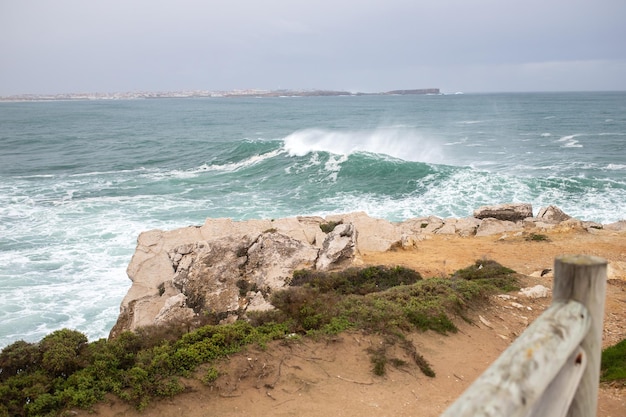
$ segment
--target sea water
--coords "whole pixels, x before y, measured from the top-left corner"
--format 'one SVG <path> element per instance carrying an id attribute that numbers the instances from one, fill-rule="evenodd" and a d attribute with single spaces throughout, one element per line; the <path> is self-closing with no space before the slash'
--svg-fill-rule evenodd
<path id="1" fill-rule="evenodd" d="M 153 228 L 166 229 L 202 224 L 206 218 L 230 217 L 237 220 L 364 211 L 371 216 L 397 221 L 418 216 L 467 217 L 480 205 L 513 202 L 531 202 L 535 210 L 553 203 L 575 218 L 605 223 L 626 219 L 626 92 L 605 93 L 468 94 L 462 95 L 245 98 L 220 98 L 0 103 L 0 348 L 18 340 L 34 341 L 59 328 L 78 329 L 92 340 L 106 336 L 116 320 L 121 301 L 131 284 L 125 272 L 139 233 Z"/>

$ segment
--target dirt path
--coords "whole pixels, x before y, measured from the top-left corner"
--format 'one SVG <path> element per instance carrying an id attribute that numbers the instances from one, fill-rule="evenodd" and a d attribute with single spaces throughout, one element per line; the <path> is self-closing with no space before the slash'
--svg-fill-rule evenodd
<path id="1" fill-rule="evenodd" d="M 445 336 L 430 332 L 412 334 L 411 338 L 418 351 L 429 361 L 437 375 L 434 379 L 422 375 L 415 365 L 398 368 L 389 366 L 385 377 L 373 376 L 367 349 L 378 346 L 382 341 L 378 336 L 358 333 L 348 333 L 326 341 L 303 340 L 275 342 L 266 351 L 254 348 L 219 364 L 221 375 L 211 388 L 193 380 L 187 381 L 190 392 L 171 399 L 155 402 L 140 414 L 115 398 L 95 408 L 96 415 L 105 416 L 250 416 L 438 416 L 550 303 L 550 298 L 530 300 L 511 292 L 518 300 L 494 299 L 493 304 L 484 310 L 470 313 L 473 325 L 458 319 L 459 333 Z M 426 277 L 448 274 L 481 258 L 489 258 L 529 276 L 524 279 L 525 287 L 540 283 L 551 289 L 551 274 L 541 277 L 537 272 L 552 268 L 554 256 L 571 253 L 591 254 L 609 259 L 610 269 L 605 318 L 604 345 L 610 345 L 626 337 L 626 235 L 601 230 L 593 233 L 567 231 L 548 235 L 550 242 L 528 242 L 521 237 L 497 238 L 463 238 L 438 236 L 420 243 L 415 250 L 368 254 L 363 254 L 362 259 L 365 264 L 402 265 L 416 269 Z M 603 386 L 600 391 L 598 417 L 616 417 L 626 415 L 626 390 Z M 406 359 L 402 350 L 391 348 L 398 359 Z M 521 304 L 522 308 L 513 306 L 512 301 Z"/>

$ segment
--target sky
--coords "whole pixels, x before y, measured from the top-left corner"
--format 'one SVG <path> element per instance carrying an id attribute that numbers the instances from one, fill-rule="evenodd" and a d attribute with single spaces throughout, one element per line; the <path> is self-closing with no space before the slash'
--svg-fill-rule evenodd
<path id="1" fill-rule="evenodd" d="M 0 0 L 0 95 L 101 92 L 261 89 L 324 89 L 371 92 L 419 88 L 440 88 L 442 92 L 485 92 L 626 90 L 626 0 L 206 0 Z"/>

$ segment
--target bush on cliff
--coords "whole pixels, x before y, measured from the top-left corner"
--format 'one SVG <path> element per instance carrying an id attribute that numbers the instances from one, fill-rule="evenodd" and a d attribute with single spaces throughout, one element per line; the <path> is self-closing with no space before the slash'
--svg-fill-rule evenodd
<path id="1" fill-rule="evenodd" d="M 381 334 L 384 339 L 383 346 L 371 352 L 373 372 L 382 376 L 387 365 L 404 366 L 404 360 L 388 357 L 390 346 L 400 346 L 426 375 L 434 377 L 434 372 L 403 333 L 416 329 L 433 330 L 443 333 L 456 331 L 450 315 L 461 315 L 474 302 L 483 299 L 497 288 L 514 285 L 516 277 L 508 270 L 499 275 L 468 280 L 461 276 L 423 280 L 416 272 L 404 268 L 369 267 L 327 274 L 305 271 L 295 273 L 290 287 L 272 295 L 276 310 L 263 313 L 250 314 L 250 321 L 240 321 L 226 325 L 207 325 L 191 331 L 179 325 L 145 328 L 136 333 L 127 332 L 112 340 L 103 339 L 90 343 L 82 333 L 66 329 L 53 332 L 38 343 L 16 342 L 0 351 L 0 416 L 52 416 L 73 407 L 88 408 L 111 393 L 141 409 L 153 398 L 172 396 L 186 389 L 179 377 L 193 377 L 192 373 L 200 364 L 209 363 L 239 351 L 251 344 L 265 345 L 270 341 L 298 334 L 321 335 L 336 334 L 347 329 L 357 329 Z M 209 383 L 219 376 L 213 367 L 201 378 Z"/>

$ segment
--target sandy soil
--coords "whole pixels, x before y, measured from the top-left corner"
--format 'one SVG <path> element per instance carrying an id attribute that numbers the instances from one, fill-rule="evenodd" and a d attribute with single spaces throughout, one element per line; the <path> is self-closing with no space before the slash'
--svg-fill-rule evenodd
<path id="1" fill-rule="evenodd" d="M 141 414 L 114 397 L 95 408 L 96 415 L 108 417 L 119 416 L 286 416 L 437 416 L 462 393 L 465 388 L 551 303 L 549 298 L 530 300 L 516 293 L 511 293 L 517 300 L 504 300 L 494 297 L 493 303 L 483 310 L 471 312 L 472 325 L 458 319 L 459 333 L 445 336 L 430 332 L 412 334 L 411 338 L 417 349 L 430 363 L 437 374 L 435 378 L 427 378 L 413 365 L 400 368 L 389 367 L 385 377 L 373 376 L 367 349 L 383 342 L 378 336 L 358 333 L 343 334 L 331 340 L 318 341 L 304 340 L 275 342 L 266 351 L 254 348 L 217 364 L 222 374 L 210 388 L 193 379 L 186 381 L 190 391 L 171 399 L 154 402 Z M 551 288 L 551 275 L 539 276 L 542 270 L 552 268 L 555 256 L 566 254 L 589 254 L 603 257 L 610 261 L 603 345 L 611 345 L 626 337 L 626 234 L 606 231 L 583 232 L 570 230 L 549 233 L 550 242 L 528 242 L 522 236 L 470 238 L 436 236 L 419 244 L 415 249 L 361 255 L 365 264 L 403 265 L 418 270 L 426 277 L 445 275 L 471 264 L 482 257 L 492 259 L 525 275 L 523 286 L 531 286 L 539 283 Z M 599 398 L 598 417 L 616 417 L 626 415 L 626 389 L 602 385 Z M 402 350 L 394 348 L 393 353 L 400 359 L 404 358 Z M 522 304 L 522 308 L 512 306 L 512 301 Z M 82 410 L 77 415 L 90 415 Z"/>

